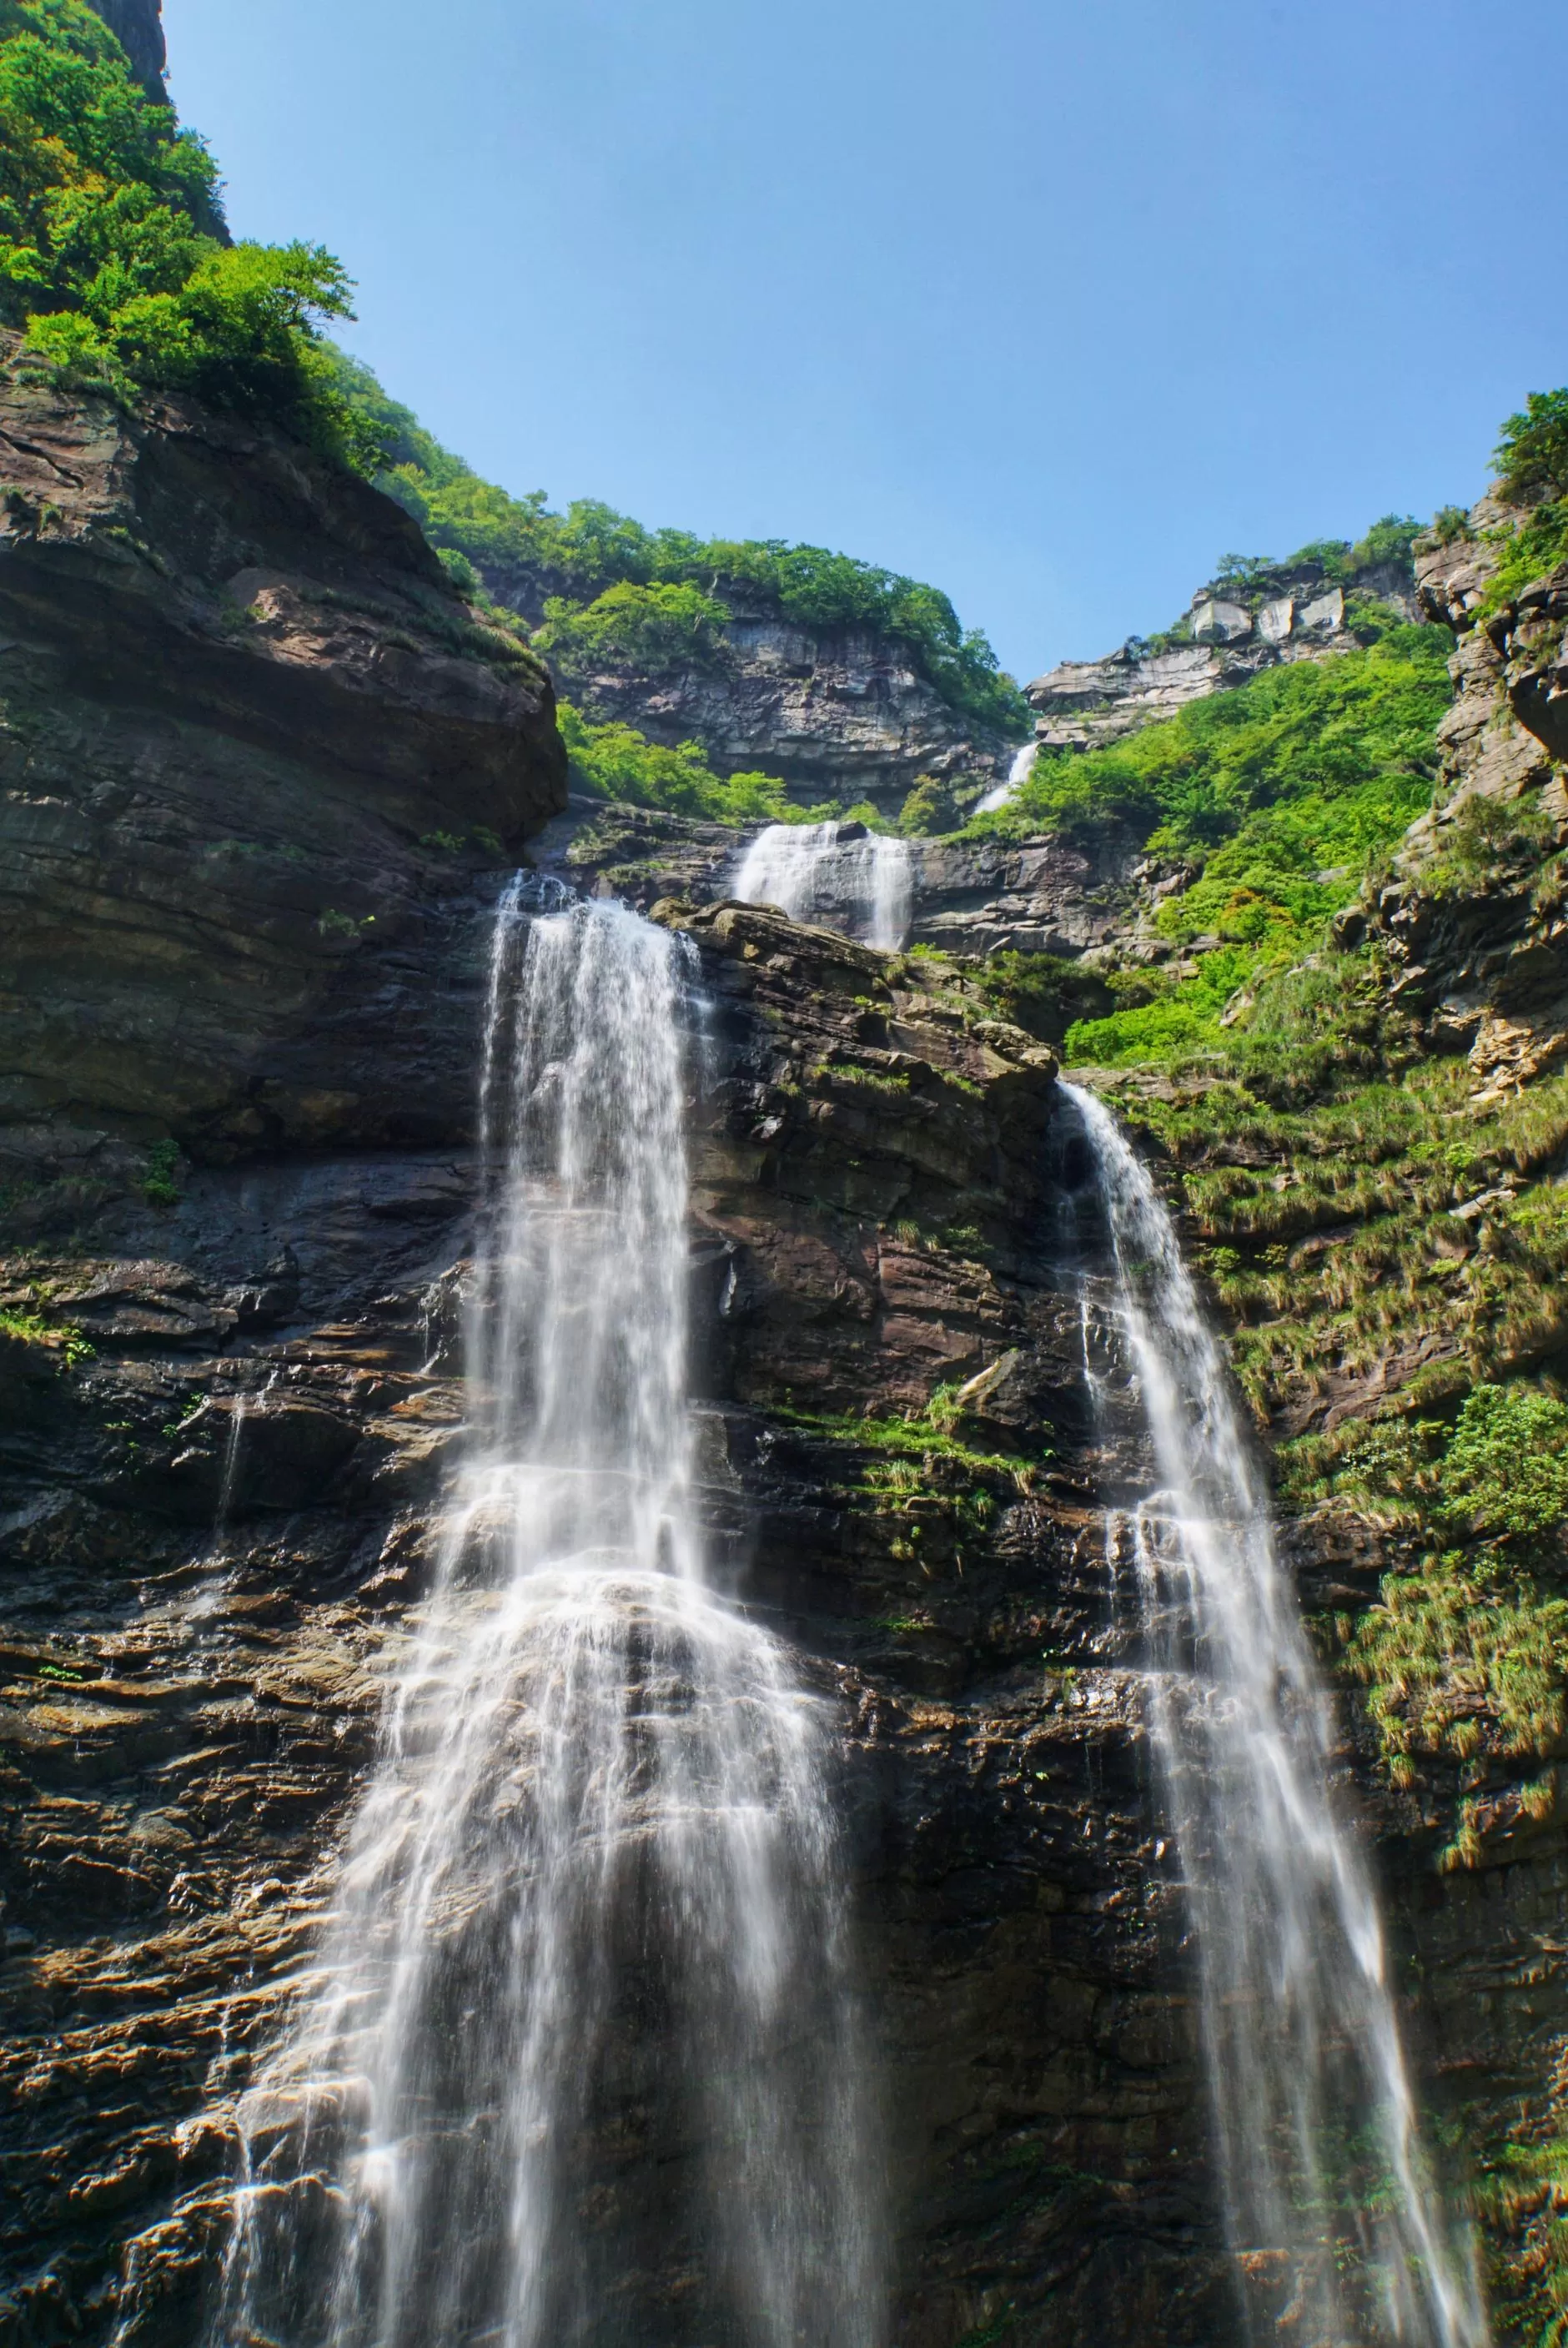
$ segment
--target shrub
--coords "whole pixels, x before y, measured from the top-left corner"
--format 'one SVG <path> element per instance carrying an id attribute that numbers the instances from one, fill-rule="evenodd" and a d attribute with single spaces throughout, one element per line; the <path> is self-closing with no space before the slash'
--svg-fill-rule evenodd
<path id="1" fill-rule="evenodd" d="M 144 389 L 176 390 L 278 421 L 334 456 L 364 468 L 375 460 L 375 438 L 347 401 L 317 336 L 323 319 L 349 316 L 349 282 L 340 263 L 318 246 L 225 242 L 216 202 L 216 168 L 203 145 L 133 80 L 121 46 L 82 0 L 0 0 L 0 323 L 25 330 L 29 345 L 68 378 L 100 386 L 124 401 Z"/>
<path id="2" fill-rule="evenodd" d="M 608 589 L 584 608 L 554 597 L 546 603 L 546 623 L 535 641 L 567 671 L 600 664 L 625 664 L 657 672 L 711 662 L 720 648 L 726 607 L 688 583 L 659 582 L 645 585 L 624 581 Z"/>
<path id="3" fill-rule="evenodd" d="M 1553 499 L 1568 498 L 1568 387 L 1547 392 L 1528 394 L 1525 409 L 1505 419 L 1494 455 L 1501 496 L 1511 503 L 1526 504 L 1543 494 Z"/>
<path id="4" fill-rule="evenodd" d="M 573 786 L 591 796 L 738 825 L 779 821 L 804 823 L 823 811 L 801 809 L 789 799 L 783 781 L 757 772 L 722 778 L 710 767 L 700 745 L 690 741 L 673 749 L 652 742 L 632 726 L 618 723 L 594 724 L 568 702 L 558 704 L 559 725 L 568 751 Z"/>

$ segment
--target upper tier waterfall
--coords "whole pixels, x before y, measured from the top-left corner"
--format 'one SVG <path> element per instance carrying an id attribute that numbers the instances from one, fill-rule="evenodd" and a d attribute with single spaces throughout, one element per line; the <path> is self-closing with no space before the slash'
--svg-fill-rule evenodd
<path id="1" fill-rule="evenodd" d="M 1094 1095 L 1065 1086 L 1092 1154 L 1114 1259 L 1114 1319 L 1146 1427 L 1159 1484 L 1108 1519 L 1112 1572 L 1131 1582 L 1150 1656 L 1150 1720 L 1192 1925 L 1215 2136 L 1232 2250 L 1289 2313 L 1292 2337 L 1333 2348 L 1395 2341 L 1425 2348 L 1477 2348 L 1489 2335 L 1465 2230 L 1449 2222 L 1424 2150 L 1398 2021 L 1378 1905 L 1352 1831 L 1333 1797 L 1334 1718 L 1274 1545 L 1266 1491 L 1169 1215 L 1147 1170 Z"/>
<path id="2" fill-rule="evenodd" d="M 991 812 L 1005 807 L 1014 799 L 1031 776 L 1039 753 L 1040 742 L 1033 739 L 1021 747 L 1015 755 L 1005 780 L 986 793 L 977 803 L 975 813 Z"/>
<path id="3" fill-rule="evenodd" d="M 911 918 L 913 889 L 912 856 L 908 841 L 866 831 L 861 826 L 827 822 L 812 826 L 780 824 L 769 825 L 748 846 L 733 884 L 733 894 L 743 902 L 773 904 L 797 921 L 824 922 L 876 947 L 893 952 L 903 946 Z"/>
<path id="4" fill-rule="evenodd" d="M 467 1323 L 473 1430 L 428 1595 L 387 1692 L 377 1760 L 348 1836 L 327 1926 L 296 1987 L 289 2031 L 241 2111 L 245 2150 L 217 2337 L 308 2348 L 875 2348 L 881 2336 L 876 2164 L 866 2137 L 824 1706 L 797 1684 L 783 1647 L 706 1585 L 686 1411 L 686 961 L 681 942 L 610 901 L 531 911 L 514 884 L 495 926 L 481 1074 L 482 1154 L 488 1171 Z"/>

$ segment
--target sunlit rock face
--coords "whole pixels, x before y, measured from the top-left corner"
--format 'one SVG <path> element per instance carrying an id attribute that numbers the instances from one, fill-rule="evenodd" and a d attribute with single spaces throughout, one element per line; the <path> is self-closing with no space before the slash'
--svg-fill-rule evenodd
<path id="1" fill-rule="evenodd" d="M 1198 590 L 1177 628 L 1152 643 L 1135 638 L 1099 661 L 1068 661 L 1028 685 L 1026 695 L 1037 712 L 1037 736 L 1045 750 L 1098 747 L 1174 715 L 1192 700 L 1244 685 L 1263 671 L 1282 662 L 1322 658 L 1357 648 L 1356 614 L 1344 585 L 1326 580 L 1321 563 L 1311 561 L 1266 566 L 1244 595 L 1233 587 L 1206 586 Z M 1350 576 L 1351 594 L 1374 600 L 1407 620 L 1420 617 L 1409 562 L 1370 563 Z"/>

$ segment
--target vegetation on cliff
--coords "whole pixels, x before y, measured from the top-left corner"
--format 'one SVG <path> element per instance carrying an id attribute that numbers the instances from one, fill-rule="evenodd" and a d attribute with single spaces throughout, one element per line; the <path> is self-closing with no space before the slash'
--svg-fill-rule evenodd
<path id="1" fill-rule="evenodd" d="M 366 428 L 386 454 L 379 484 L 402 501 L 436 545 L 461 555 L 477 567 L 492 591 L 548 628 L 551 644 L 569 672 L 590 659 L 658 668 L 717 653 L 719 627 L 733 602 L 761 603 L 806 630 L 868 632 L 899 641 L 917 670 L 951 707 L 1002 735 L 1021 736 L 1029 725 L 1028 708 L 981 633 L 963 628 L 947 597 L 933 587 L 830 550 L 779 541 L 714 540 L 675 529 L 650 530 L 598 500 L 576 499 L 562 513 L 549 508 L 542 489 L 519 499 L 483 479 L 422 427 L 410 409 L 389 398 L 369 370 L 340 355 L 338 378 Z"/>
<path id="2" fill-rule="evenodd" d="M 593 723 L 570 703 L 558 703 L 558 718 L 568 752 L 573 788 L 593 797 L 738 826 L 777 822 L 810 822 L 824 811 L 801 808 L 789 798 L 780 779 L 757 771 L 722 777 L 713 770 L 699 743 L 687 742 L 672 748 L 651 742 L 634 728 L 616 722 Z"/>
<path id="3" fill-rule="evenodd" d="M 82 0 L 0 0 L 0 323 L 24 330 L 30 347 L 76 382 L 99 385 L 124 400 L 145 389 L 187 391 L 211 404 L 275 419 L 333 455 L 363 463 L 370 448 L 362 418 L 344 396 L 318 335 L 321 320 L 349 315 L 349 282 L 340 263 L 318 245 L 232 243 L 221 232 L 215 166 L 204 145 L 135 81 L 120 44 Z"/>
<path id="4" fill-rule="evenodd" d="M 1043 756 L 1014 801 L 971 824 L 969 837 L 1021 837 L 1047 830 L 1082 837 L 1110 824 L 1166 867 L 1171 885 L 1154 913 L 1153 929 L 1169 957 L 1109 975 L 1124 1006 L 1068 1031 L 1068 1059 L 1110 1066 L 1171 1061 L 1223 1045 L 1222 1020 L 1243 991 L 1301 961 L 1322 943 L 1329 919 L 1361 892 L 1370 865 L 1387 853 L 1429 801 L 1437 767 L 1437 726 L 1450 700 L 1446 630 L 1401 624 L 1359 652 L 1270 668 L 1248 685 L 1194 703 L 1172 718 L 1102 750 Z"/>

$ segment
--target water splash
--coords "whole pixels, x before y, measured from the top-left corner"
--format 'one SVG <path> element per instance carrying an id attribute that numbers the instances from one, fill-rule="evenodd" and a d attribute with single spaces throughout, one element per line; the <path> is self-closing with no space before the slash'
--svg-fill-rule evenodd
<path id="1" fill-rule="evenodd" d="M 1010 803 L 1028 780 L 1037 758 L 1041 746 L 1037 739 L 1032 739 L 1017 750 L 1011 763 L 1007 778 L 980 798 L 975 810 L 976 814 L 997 810 Z"/>
<path id="2" fill-rule="evenodd" d="M 831 821 L 811 826 L 778 824 L 768 827 L 748 846 L 734 883 L 734 896 L 742 902 L 773 904 L 797 921 L 820 921 L 884 951 L 898 951 L 908 932 L 913 903 L 913 865 L 909 841 Z"/>
<path id="3" fill-rule="evenodd" d="M 1112 1568 L 1131 1569 L 1152 1661 L 1150 1717 L 1195 1931 L 1205 2044 L 1232 2249 L 1262 2274 L 1281 2253 L 1292 2337 L 1316 2343 L 1409 2343 L 1424 2348 L 1479 2348 L 1489 2338 L 1470 2240 L 1449 2218 L 1424 2152 L 1395 2009 L 1379 1910 L 1352 1833 L 1338 1816 L 1331 1787 L 1333 1716 L 1274 1546 L 1266 1491 L 1169 1215 L 1149 1173 L 1094 1095 L 1065 1085 L 1091 1150 L 1114 1252 L 1117 1309 L 1162 1488 L 1109 1519 Z"/>
<path id="4" fill-rule="evenodd" d="M 500 905 L 492 949 L 480 1107 L 490 1182 L 469 1321 L 469 1372 L 479 1426 L 424 1617 L 387 1701 L 378 1762 L 352 1830 L 331 1920 L 279 2053 L 241 2107 L 244 2156 L 216 2338 L 309 2348 L 651 2348 L 701 2338 L 728 2348 L 875 2348 L 880 2339 L 877 2198 L 867 2152 L 841 1874 L 827 1780 L 830 1725 L 777 1643 L 709 1592 L 694 1516 L 685 1387 L 686 1265 L 682 944 L 614 904 L 579 905 L 531 920 L 518 886 Z"/>

